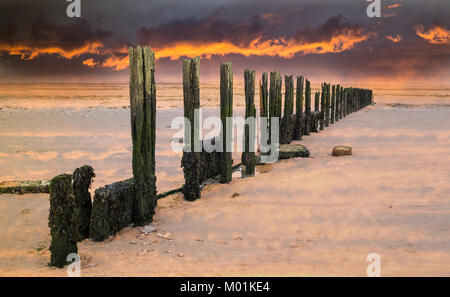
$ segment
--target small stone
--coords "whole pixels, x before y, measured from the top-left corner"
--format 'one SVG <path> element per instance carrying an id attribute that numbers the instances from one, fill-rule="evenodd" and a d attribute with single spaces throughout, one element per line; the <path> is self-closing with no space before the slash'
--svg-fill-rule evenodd
<path id="1" fill-rule="evenodd" d="M 156 234 L 159 238 L 163 238 L 164 236 L 162 233 L 158 233 Z"/>
<path id="2" fill-rule="evenodd" d="M 169 250 L 166 251 L 167 254 L 170 254 L 171 252 L 170 248 Z"/>
<path id="3" fill-rule="evenodd" d="M 133 244 L 133 245 L 137 243 L 136 241 L 132 241 L 128 244 Z"/>
<path id="4" fill-rule="evenodd" d="M 166 239 L 170 239 L 171 237 L 171 233 L 167 233 L 163 235 L 163 238 Z"/>
<path id="5" fill-rule="evenodd" d="M 304 146 L 300 144 L 285 144 L 280 146 L 279 151 L 279 159 L 286 159 L 302 157 L 300 158 L 306 158 L 310 156 L 310 153 L 308 149 Z"/>
<path id="6" fill-rule="evenodd" d="M 332 156 L 341 156 L 352 155 L 352 147 L 348 146 L 335 146 L 332 151 Z"/>
<path id="7" fill-rule="evenodd" d="M 88 268 L 97 266 L 97 264 L 90 263 L 92 264 L 88 264 L 87 267 Z"/>
<path id="8" fill-rule="evenodd" d="M 177 256 L 180 257 L 184 257 L 184 254 L 182 253 L 178 253 Z"/>
<path id="9" fill-rule="evenodd" d="M 235 198 L 240 196 L 240 194 L 238 193 L 233 193 L 231 197 L 231 198 Z"/>
<path id="10" fill-rule="evenodd" d="M 146 226 L 142 228 L 141 227 L 141 232 L 146 235 L 150 233 L 155 232 L 157 229 L 154 227 L 150 225 L 148 225 Z"/>
<path id="11" fill-rule="evenodd" d="M 30 213 L 32 211 L 29 209 L 24 209 L 21 211 L 21 215 L 26 215 Z"/>
<path id="12" fill-rule="evenodd" d="M 149 251 L 150 250 L 146 249 L 144 250 L 138 254 L 140 255 L 138 256 L 143 256 L 147 254 Z"/>

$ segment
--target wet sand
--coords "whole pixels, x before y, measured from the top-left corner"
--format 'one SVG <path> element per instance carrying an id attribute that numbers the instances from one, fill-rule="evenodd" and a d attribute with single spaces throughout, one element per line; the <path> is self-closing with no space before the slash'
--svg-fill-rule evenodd
<path id="1" fill-rule="evenodd" d="M 78 245 L 82 261 L 82 276 L 120 275 L 147 276 L 224 276 L 232 275 L 314 276 L 365 276 L 367 265 L 366 258 L 369 253 L 378 253 L 381 258 L 381 275 L 386 276 L 450 276 L 450 107 L 408 107 L 376 106 L 354 113 L 322 132 L 304 138 L 302 142 L 311 152 L 311 158 L 287 160 L 261 168 L 262 173 L 253 178 L 235 178 L 229 185 L 210 185 L 204 189 L 202 199 L 194 202 L 185 202 L 180 194 L 159 201 L 155 219 L 156 232 L 142 236 L 139 228 L 127 228 L 105 242 L 95 243 L 87 240 Z M 47 225 L 48 207 L 48 195 L 0 195 L 0 275 L 65 276 L 65 270 L 48 268 L 50 238 Z M 349 145 L 353 147 L 353 156 L 331 157 L 331 148 L 336 145 Z"/>

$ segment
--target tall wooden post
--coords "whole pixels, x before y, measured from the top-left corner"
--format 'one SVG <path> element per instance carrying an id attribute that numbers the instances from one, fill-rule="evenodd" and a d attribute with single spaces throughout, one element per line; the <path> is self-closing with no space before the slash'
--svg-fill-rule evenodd
<path id="1" fill-rule="evenodd" d="M 340 102 L 339 115 L 339 119 L 342 119 L 343 117 L 343 110 L 344 106 L 343 108 L 344 100 L 344 93 L 343 88 L 341 85 L 340 92 Z"/>
<path id="2" fill-rule="evenodd" d="M 283 144 L 287 144 L 291 142 L 293 137 L 292 138 L 293 133 L 291 125 L 291 117 L 293 113 L 294 96 L 293 83 L 293 75 L 289 76 L 285 75 L 285 96 L 284 113 L 283 118 L 281 138 L 282 138 L 281 143 Z"/>
<path id="3" fill-rule="evenodd" d="M 321 92 L 316 92 L 315 94 L 314 111 L 312 128 L 312 132 L 319 132 L 320 110 L 319 112 L 320 93 Z"/>
<path id="4" fill-rule="evenodd" d="M 92 180 L 95 176 L 94 169 L 90 166 L 86 165 L 76 169 L 75 170 L 72 175 L 72 184 L 78 219 L 79 236 L 79 242 L 89 237 L 89 233 L 91 217 L 92 207 L 92 202 L 91 195 L 89 191 L 91 186 Z"/>
<path id="5" fill-rule="evenodd" d="M 222 164 L 221 168 L 220 183 L 229 183 L 232 179 L 232 132 L 233 100 L 233 75 L 231 61 L 226 63 L 222 63 L 220 69 L 220 103 L 222 126 L 222 135 L 223 151 L 221 159 Z M 229 129 L 227 129 L 227 119 L 228 117 Z"/>
<path id="6" fill-rule="evenodd" d="M 255 87 L 255 71 L 247 69 L 244 73 L 245 91 L 245 95 L 246 109 L 245 116 L 247 124 L 245 125 L 244 146 L 244 151 L 242 154 L 242 162 L 245 167 L 245 175 L 250 176 L 255 175 L 255 162 L 256 164 L 254 148 L 255 144 L 255 124 L 256 110 L 254 101 Z"/>
<path id="7" fill-rule="evenodd" d="M 331 124 L 334 124 L 335 120 L 335 113 L 336 91 L 336 86 L 334 85 L 332 86 L 332 90 L 331 107 Z"/>
<path id="8" fill-rule="evenodd" d="M 260 151 L 266 153 L 266 149 L 261 150 L 261 145 L 266 145 L 268 140 L 269 116 L 268 93 L 268 77 L 267 73 L 262 73 L 262 79 L 260 82 Z"/>
<path id="9" fill-rule="evenodd" d="M 304 97 L 303 92 L 303 88 L 304 80 L 303 76 L 297 76 L 296 97 L 296 118 L 295 131 L 295 135 L 294 139 L 296 140 L 300 140 L 302 139 L 303 131 L 303 99 Z"/>
<path id="10" fill-rule="evenodd" d="M 280 122 L 281 119 L 281 102 L 282 97 L 281 93 L 282 81 L 280 74 L 276 72 L 270 72 L 270 80 L 269 103 L 269 112 L 270 118 L 276 117 L 277 117 Z M 271 118 L 270 121 L 269 138 L 271 144 L 274 139 L 271 139 L 272 129 L 271 122 Z M 278 144 L 280 139 L 277 139 Z M 277 132 L 276 135 L 280 135 Z"/>
<path id="11" fill-rule="evenodd" d="M 328 127 L 330 123 L 330 84 L 326 84 L 327 91 L 326 92 L 327 95 L 326 98 L 325 117 L 326 115 L 325 122 L 325 127 Z"/>
<path id="12" fill-rule="evenodd" d="M 326 92 L 326 84 L 324 83 L 322 83 L 321 104 L 320 123 L 320 130 L 324 130 L 325 118 L 325 106 L 326 98 L 325 100 Z"/>
<path id="13" fill-rule="evenodd" d="M 339 121 L 339 117 L 340 103 L 340 89 L 341 89 L 340 85 L 337 85 L 336 89 L 336 93 L 335 114 L 335 122 Z"/>
<path id="14" fill-rule="evenodd" d="M 155 171 L 156 105 L 155 64 L 155 58 L 154 54 L 149 47 L 138 47 L 129 49 L 130 71 L 130 97 L 131 127 L 133 144 L 132 163 L 134 182 L 135 197 L 134 214 L 134 223 L 137 225 L 145 225 L 152 221 L 157 203 L 155 179 Z"/>
<path id="15" fill-rule="evenodd" d="M 78 252 L 77 246 L 77 242 L 79 238 L 78 227 L 77 223 L 78 219 L 76 211 L 76 205 L 72 188 L 72 180 L 70 175 L 64 174 L 55 177 L 51 180 L 50 187 L 50 200 L 49 221 L 48 226 L 50 227 L 51 241 L 50 247 L 51 257 L 49 265 L 61 268 L 67 264 L 67 257 L 69 254 Z"/>
<path id="16" fill-rule="evenodd" d="M 200 62 L 198 57 L 190 59 L 183 60 L 183 90 L 184 106 L 185 128 L 185 146 L 183 154 L 182 165 L 184 174 L 185 182 L 183 186 L 183 192 L 185 200 L 192 201 L 201 198 L 200 179 L 200 152 L 196 152 L 196 148 L 200 142 L 200 123 L 195 122 L 195 109 L 199 110 L 200 106 L 199 68 Z"/>
<path id="17" fill-rule="evenodd" d="M 311 91 L 310 84 L 309 80 L 306 79 L 305 86 L 305 119 L 306 117 L 305 124 L 305 130 L 304 128 L 305 135 L 310 135 L 311 125 Z"/>

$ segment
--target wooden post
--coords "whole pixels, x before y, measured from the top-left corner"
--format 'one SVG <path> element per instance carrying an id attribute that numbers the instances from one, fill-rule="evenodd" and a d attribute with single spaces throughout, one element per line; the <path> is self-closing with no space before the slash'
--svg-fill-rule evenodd
<path id="1" fill-rule="evenodd" d="M 282 96 L 281 94 L 282 80 L 280 75 L 276 72 L 271 72 L 270 75 L 270 80 L 269 103 L 269 112 L 270 118 L 273 118 L 273 117 L 277 117 L 280 122 L 281 118 L 281 100 Z M 269 134 L 269 143 L 272 143 L 273 140 L 271 139 L 272 129 L 271 124 L 270 124 Z M 279 144 L 279 139 L 277 141 Z M 271 119 L 270 120 L 270 122 L 271 123 Z M 276 134 L 279 135 L 279 133 Z"/>
<path id="2" fill-rule="evenodd" d="M 154 54 L 149 47 L 143 47 L 129 48 L 130 64 L 130 101 L 132 140 L 133 140 L 132 164 L 134 181 L 135 193 L 134 220 L 136 225 L 145 225 L 152 221 L 155 209 L 157 204 L 155 178 L 155 141 L 156 135 L 155 131 L 156 125 L 156 88 L 154 75 L 155 71 L 155 58 Z"/>
<path id="3" fill-rule="evenodd" d="M 297 140 L 301 140 L 303 135 L 303 100 L 304 96 L 303 93 L 303 88 L 304 80 L 303 76 L 297 76 L 296 98 L 296 118 L 295 131 L 295 135 L 294 139 Z"/>
<path id="4" fill-rule="evenodd" d="M 322 83 L 321 104 L 320 123 L 320 130 L 324 130 L 325 118 L 325 106 L 326 98 L 325 100 L 326 92 L 326 84 L 324 83 Z"/>
<path id="5" fill-rule="evenodd" d="M 92 178 L 95 177 L 94 169 L 90 166 L 86 165 L 75 170 L 72 175 L 73 183 L 73 189 L 74 197 L 76 205 L 78 221 L 79 235 L 79 241 L 89 238 L 90 220 L 91 220 L 92 204 L 91 195 L 89 191 L 92 182 Z"/>
<path id="6" fill-rule="evenodd" d="M 289 76 L 285 75 L 285 98 L 284 111 L 282 127 L 281 140 L 281 144 L 287 144 L 292 142 L 292 138 L 293 133 L 291 125 L 291 117 L 293 113 L 294 96 L 293 85 L 293 75 Z"/>
<path id="7" fill-rule="evenodd" d="M 327 94 L 326 98 L 325 117 L 326 115 L 325 122 L 325 127 L 328 127 L 330 123 L 330 84 L 326 84 L 326 90 L 327 88 L 326 94 Z"/>
<path id="8" fill-rule="evenodd" d="M 255 162 L 256 164 L 254 148 L 255 142 L 255 125 L 256 110 L 254 101 L 255 87 L 255 71 L 247 69 L 244 73 L 245 91 L 245 95 L 246 109 L 245 116 L 247 124 L 245 125 L 244 146 L 244 151 L 242 154 L 242 162 L 245 167 L 245 175 L 250 176 L 255 175 Z M 253 127 L 250 122 L 250 121 L 253 121 Z M 249 118 L 253 118 L 253 120 L 249 120 Z"/>
<path id="9" fill-rule="evenodd" d="M 343 102 L 343 118 L 347 116 L 347 105 L 348 91 L 346 87 L 343 91 L 344 95 Z"/>
<path id="10" fill-rule="evenodd" d="M 50 247 L 51 257 L 49 265 L 61 268 L 67 264 L 67 257 L 69 254 L 78 252 L 77 246 L 77 242 L 79 238 L 78 225 L 78 221 L 75 201 L 72 188 L 72 182 L 71 175 L 64 174 L 55 177 L 51 180 L 50 187 L 50 200 L 49 219 L 48 226 L 50 227 L 51 241 Z"/>
<path id="11" fill-rule="evenodd" d="M 336 87 L 334 84 L 332 87 L 331 110 L 331 124 L 334 124 L 335 120 L 335 113 L 336 91 Z"/>
<path id="12" fill-rule="evenodd" d="M 340 88 L 340 106 L 339 115 L 339 119 L 342 119 L 343 115 L 343 110 L 344 106 L 343 108 L 344 102 L 344 89 L 342 85 Z"/>
<path id="13" fill-rule="evenodd" d="M 267 135 L 269 122 L 268 119 L 269 115 L 268 94 L 268 77 L 267 73 L 263 73 L 262 76 L 262 81 L 260 81 L 260 138 L 260 151 L 262 152 L 261 148 L 261 144 L 267 144 L 268 137 Z M 266 152 L 266 150 L 263 151 Z"/>
<path id="14" fill-rule="evenodd" d="M 312 132 L 318 132 L 319 130 L 320 112 L 319 108 L 320 96 L 320 92 L 316 92 L 315 94 L 314 113 L 313 119 Z"/>
<path id="15" fill-rule="evenodd" d="M 222 137 L 223 149 L 221 161 L 222 165 L 221 168 L 220 183 L 229 183 L 232 179 L 232 134 L 233 100 L 233 74 L 231 61 L 226 63 L 222 63 L 220 69 L 220 104 L 221 108 L 222 132 L 223 130 Z M 231 129 L 227 129 L 227 117 Z"/>
<path id="16" fill-rule="evenodd" d="M 305 130 L 304 128 L 305 135 L 310 135 L 311 127 L 311 91 L 309 79 L 308 81 L 306 78 L 305 89 Z"/>
<path id="17" fill-rule="evenodd" d="M 201 198 L 200 179 L 200 152 L 195 152 L 196 147 L 200 141 L 199 136 L 199 123 L 194 122 L 195 116 L 195 110 L 200 108 L 199 67 L 199 57 L 183 60 L 183 93 L 184 103 L 185 131 L 185 146 L 183 154 L 182 165 L 184 174 L 185 182 L 183 189 L 184 196 L 186 200 L 191 201 Z"/>
<path id="18" fill-rule="evenodd" d="M 336 93 L 335 108 L 335 122 L 339 121 L 339 117 L 340 103 L 340 89 L 341 89 L 340 85 L 337 85 L 336 89 Z"/>

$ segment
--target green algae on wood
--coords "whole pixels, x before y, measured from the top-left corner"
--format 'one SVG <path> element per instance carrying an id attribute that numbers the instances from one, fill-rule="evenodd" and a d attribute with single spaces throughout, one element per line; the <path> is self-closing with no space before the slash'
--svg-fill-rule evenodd
<path id="1" fill-rule="evenodd" d="M 306 79 L 305 86 L 305 121 L 304 134 L 306 135 L 310 135 L 311 127 L 311 92 L 310 81 Z"/>
<path id="2" fill-rule="evenodd" d="M 232 64 L 229 62 L 220 64 L 220 109 L 222 125 L 221 135 L 222 145 L 223 145 L 221 171 L 221 176 L 220 183 L 229 183 L 232 179 L 232 135 L 233 99 L 233 79 Z M 231 129 L 227 129 L 227 121 Z"/>
<path id="3" fill-rule="evenodd" d="M 200 160 L 199 152 L 194 151 L 201 145 L 199 135 L 199 124 L 195 120 L 195 110 L 199 110 L 200 106 L 199 70 L 199 57 L 183 60 L 183 90 L 184 106 L 185 128 L 185 146 L 183 154 L 182 164 L 184 175 L 185 183 L 183 186 L 183 193 L 186 200 L 191 201 L 198 199 L 201 197 L 199 164 Z"/>
<path id="4" fill-rule="evenodd" d="M 303 76 L 297 76 L 296 95 L 296 117 L 294 133 L 294 140 L 301 140 L 303 135 L 303 102 L 304 98 L 303 91 L 304 80 Z"/>
<path id="5" fill-rule="evenodd" d="M 289 76 L 285 75 L 285 97 L 284 112 L 282 120 L 281 130 L 280 137 L 280 144 L 286 144 L 292 142 L 294 131 L 293 132 L 294 125 L 291 125 L 292 118 L 294 105 L 294 96 L 293 75 Z"/>
<path id="6" fill-rule="evenodd" d="M 77 243 L 79 238 L 77 213 L 76 209 L 76 205 L 73 193 L 71 175 L 63 174 L 52 178 L 50 185 L 50 204 L 48 224 L 50 229 L 51 241 L 50 248 L 51 256 L 49 265 L 61 268 L 68 264 L 67 259 L 68 255 L 78 252 Z"/>
<path id="7" fill-rule="evenodd" d="M 255 71 L 247 69 L 244 73 L 245 97 L 245 101 L 246 105 L 245 114 L 246 123 L 245 127 L 244 144 L 244 150 L 242 154 L 242 163 L 245 167 L 245 176 L 251 176 L 255 174 L 255 164 L 256 162 L 254 149 L 255 143 L 255 124 L 256 110 L 254 101 L 255 89 Z"/>
<path id="8" fill-rule="evenodd" d="M 91 186 L 93 177 L 95 177 L 94 169 L 90 166 L 86 165 L 76 169 L 72 175 L 73 183 L 73 191 L 77 212 L 79 234 L 80 235 L 79 242 L 89 237 L 89 229 L 91 217 L 92 205 L 91 195 L 89 191 Z"/>
<path id="9" fill-rule="evenodd" d="M 131 127 L 133 144 L 132 161 L 132 165 L 135 189 L 134 210 L 135 215 L 134 220 L 135 224 L 142 226 L 147 224 L 152 221 L 157 202 L 155 184 L 153 181 L 155 172 L 155 156 L 156 100 L 155 67 L 155 58 L 154 54 L 149 47 L 143 47 L 129 48 L 130 64 L 130 99 Z"/>

